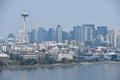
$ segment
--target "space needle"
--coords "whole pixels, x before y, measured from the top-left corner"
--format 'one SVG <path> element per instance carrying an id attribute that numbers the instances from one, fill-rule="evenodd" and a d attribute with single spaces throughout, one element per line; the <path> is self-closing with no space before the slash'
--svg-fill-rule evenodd
<path id="1" fill-rule="evenodd" d="M 23 36 L 23 40 L 22 40 L 24 44 L 27 44 L 28 42 L 27 29 L 27 18 L 29 15 L 29 14 L 25 12 L 20 15 L 24 18 L 24 23 Z"/>

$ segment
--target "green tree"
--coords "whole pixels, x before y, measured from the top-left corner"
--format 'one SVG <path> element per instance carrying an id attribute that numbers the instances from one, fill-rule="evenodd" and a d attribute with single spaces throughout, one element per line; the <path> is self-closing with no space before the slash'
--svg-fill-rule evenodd
<path id="1" fill-rule="evenodd" d="M 3 66 L 4 64 L 1 60 L 0 62 L 0 66 Z"/>
<path id="2" fill-rule="evenodd" d="M 10 54 L 10 60 L 19 60 L 19 55 L 17 54 Z"/>
<path id="3" fill-rule="evenodd" d="M 70 60 L 66 58 L 62 58 L 62 61 L 61 62 L 65 64 L 67 64 L 69 61 Z"/>
<path id="4" fill-rule="evenodd" d="M 32 65 L 37 64 L 37 61 L 33 59 L 29 59 L 29 60 L 22 61 L 21 60 L 20 65 Z"/>
<path id="5" fill-rule="evenodd" d="M 45 58 L 43 59 L 39 59 L 39 63 L 42 64 L 51 64 L 56 63 L 56 60 L 49 55 L 51 54 L 46 54 Z"/>

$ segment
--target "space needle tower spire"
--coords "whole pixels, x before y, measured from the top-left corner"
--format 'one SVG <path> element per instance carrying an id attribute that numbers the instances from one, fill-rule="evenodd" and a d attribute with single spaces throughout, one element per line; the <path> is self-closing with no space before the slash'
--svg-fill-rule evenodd
<path id="1" fill-rule="evenodd" d="M 27 18 L 29 15 L 29 14 L 25 12 L 20 15 L 24 18 L 24 23 L 23 36 L 23 43 L 25 44 L 29 43 L 28 42 L 27 29 Z"/>

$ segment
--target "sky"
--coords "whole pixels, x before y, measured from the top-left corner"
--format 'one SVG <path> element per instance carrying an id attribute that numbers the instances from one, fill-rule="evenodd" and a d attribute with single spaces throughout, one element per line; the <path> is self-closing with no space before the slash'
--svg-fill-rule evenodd
<path id="1" fill-rule="evenodd" d="M 74 26 L 85 24 L 94 24 L 97 26 L 108 26 L 109 29 L 115 28 L 119 28 L 120 26 L 120 8 L 119 3 L 120 5 L 120 0 L 0 0 L 0 37 L 7 37 L 7 36 L 10 32 L 17 35 L 19 31 L 19 30 L 23 29 L 23 18 L 21 15 L 25 10 L 29 15 L 29 17 L 27 19 L 27 26 L 28 30 L 35 29 L 36 29 L 39 27 L 44 27 L 47 31 L 49 27 L 55 28 L 59 23 L 61 25 L 64 31 L 69 31 L 73 29 L 73 25 Z"/>

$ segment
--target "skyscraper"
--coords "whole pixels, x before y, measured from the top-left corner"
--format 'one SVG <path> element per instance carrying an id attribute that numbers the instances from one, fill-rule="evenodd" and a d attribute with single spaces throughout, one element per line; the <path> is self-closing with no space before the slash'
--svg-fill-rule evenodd
<path id="1" fill-rule="evenodd" d="M 74 31 L 70 31 L 69 33 L 70 37 L 70 40 L 75 40 L 74 35 Z"/>
<path id="2" fill-rule="evenodd" d="M 116 43 L 118 49 L 119 47 L 120 49 L 120 29 L 118 29 L 116 35 L 117 33 L 116 37 L 116 41 L 117 45 Z"/>
<path id="3" fill-rule="evenodd" d="M 116 42 L 117 44 L 116 39 L 116 30 L 112 29 L 113 30 L 109 31 L 109 41 L 111 45 L 111 47 L 117 47 Z"/>
<path id="4" fill-rule="evenodd" d="M 65 40 L 69 40 L 70 39 L 69 34 L 68 32 L 64 31 L 62 31 L 62 41 L 65 42 Z"/>
<path id="5" fill-rule="evenodd" d="M 56 40 L 58 43 L 62 43 L 62 29 L 61 25 L 58 25 L 56 29 Z"/>
<path id="6" fill-rule="evenodd" d="M 92 24 L 85 24 L 81 26 L 74 26 L 74 32 L 73 30 L 74 34 L 74 38 L 76 42 L 77 45 L 80 46 L 78 45 L 82 46 L 83 45 L 84 46 L 85 41 L 93 41 L 95 36 L 95 28 L 93 27 L 96 27 Z"/>
<path id="7" fill-rule="evenodd" d="M 108 31 L 107 26 L 98 26 L 97 29 L 96 34 L 98 35 L 102 35 L 104 37 L 104 41 L 105 40 L 108 33 Z"/>
<path id="8" fill-rule="evenodd" d="M 56 33 L 54 32 L 56 32 L 53 28 L 49 28 L 48 34 L 48 38 L 50 39 L 47 40 L 51 41 L 55 41 Z"/>
<path id="9" fill-rule="evenodd" d="M 83 33 L 84 37 L 84 41 L 93 41 L 95 37 L 95 25 L 93 24 L 85 24 L 82 26 L 84 30 L 84 35 Z"/>
<path id="10" fill-rule="evenodd" d="M 120 48 L 120 30 L 118 29 L 119 30 L 113 29 L 110 31 L 109 32 L 108 36 L 109 34 L 109 42 L 111 43 L 111 47 L 115 47 Z"/>
<path id="11" fill-rule="evenodd" d="M 42 27 L 40 27 L 38 28 L 37 37 L 37 42 L 40 43 L 43 41 L 47 41 L 48 39 L 48 34 L 46 30 Z"/>
<path id="12" fill-rule="evenodd" d="M 28 38 L 29 44 L 37 43 L 36 42 L 36 31 L 37 30 L 33 29 L 32 30 L 28 32 Z"/>
<path id="13" fill-rule="evenodd" d="M 21 31 L 20 29 L 19 34 L 19 43 L 23 43 L 24 34 L 22 29 Z"/>
<path id="14" fill-rule="evenodd" d="M 76 40 L 76 44 L 77 46 L 80 41 L 81 36 L 79 35 L 81 34 L 80 31 L 80 26 L 75 26 L 73 27 L 74 37 L 75 42 Z"/>

